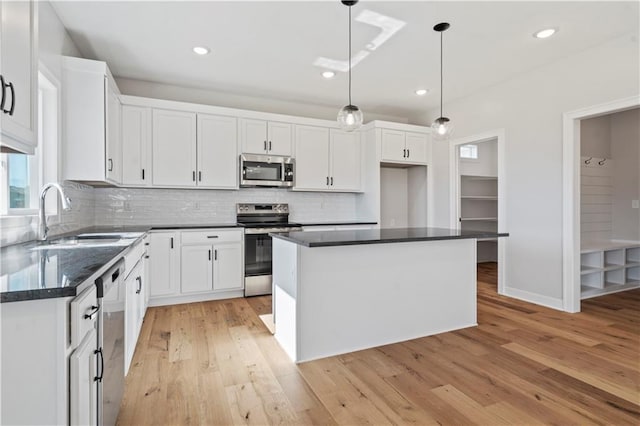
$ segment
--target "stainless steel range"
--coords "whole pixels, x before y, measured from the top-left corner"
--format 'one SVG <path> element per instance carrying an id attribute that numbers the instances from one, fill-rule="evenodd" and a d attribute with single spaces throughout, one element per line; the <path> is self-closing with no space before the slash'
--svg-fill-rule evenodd
<path id="1" fill-rule="evenodd" d="M 288 222 L 289 210 L 288 204 L 237 204 L 237 223 L 245 227 L 245 297 L 272 294 L 272 240 L 268 233 L 302 231 L 301 225 Z"/>

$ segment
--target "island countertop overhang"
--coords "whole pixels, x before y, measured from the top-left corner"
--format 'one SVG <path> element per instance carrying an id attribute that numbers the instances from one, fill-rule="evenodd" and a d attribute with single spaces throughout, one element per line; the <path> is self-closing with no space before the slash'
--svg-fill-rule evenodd
<path id="1" fill-rule="evenodd" d="M 490 239 L 510 236 L 508 233 L 502 232 L 476 231 L 429 227 L 417 227 L 415 228 L 388 228 L 357 230 L 320 231 L 306 232 L 272 233 L 271 237 L 291 242 L 306 247 L 327 247 L 368 244 L 401 243 L 420 241 L 435 241 L 461 239 Z"/>

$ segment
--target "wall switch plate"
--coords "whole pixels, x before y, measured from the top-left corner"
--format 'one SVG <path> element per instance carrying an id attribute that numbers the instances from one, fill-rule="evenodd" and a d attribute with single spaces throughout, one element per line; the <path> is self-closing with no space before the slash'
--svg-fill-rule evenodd
<path id="1" fill-rule="evenodd" d="M 640 208 L 640 200 L 632 200 L 632 207 L 633 209 L 637 209 Z"/>

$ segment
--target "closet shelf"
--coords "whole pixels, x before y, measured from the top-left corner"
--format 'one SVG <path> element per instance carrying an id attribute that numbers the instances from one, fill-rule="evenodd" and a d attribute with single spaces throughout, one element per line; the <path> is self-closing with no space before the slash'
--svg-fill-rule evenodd
<path id="1" fill-rule="evenodd" d="M 461 199 L 466 200 L 482 200 L 493 201 L 498 200 L 498 196 L 484 196 L 474 195 L 470 195 L 466 196 L 465 195 L 461 196 Z"/>
<path id="2" fill-rule="evenodd" d="M 460 221 L 496 221 L 499 219 L 496 217 L 480 217 L 476 218 L 460 218 Z"/>

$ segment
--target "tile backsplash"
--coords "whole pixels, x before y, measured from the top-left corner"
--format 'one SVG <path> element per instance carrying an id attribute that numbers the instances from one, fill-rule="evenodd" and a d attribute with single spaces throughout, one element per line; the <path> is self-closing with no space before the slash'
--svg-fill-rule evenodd
<path id="1" fill-rule="evenodd" d="M 60 216 L 53 216 L 48 220 L 51 236 L 95 225 L 172 225 L 191 224 L 236 223 L 236 203 L 288 203 L 290 207 L 290 220 L 294 222 L 324 222 L 357 220 L 356 201 L 357 194 L 343 193 L 297 192 L 274 188 L 245 188 L 238 190 L 206 190 L 123 188 L 95 188 L 66 180 L 63 184 L 65 191 L 72 201 L 72 209 L 68 211 L 60 211 Z M 0 218 L 0 247 L 36 239 L 38 216 L 27 216 L 5 217 Z"/>
<path id="2" fill-rule="evenodd" d="M 156 225 L 179 224 L 235 223 L 237 203 L 288 203 L 290 207 L 290 220 L 299 222 L 312 221 L 343 221 L 356 220 L 356 194 L 346 193 L 327 193 L 297 192 L 274 188 L 245 188 L 238 190 L 205 190 L 122 188 L 95 188 L 95 224 L 126 225 L 147 224 Z"/>

